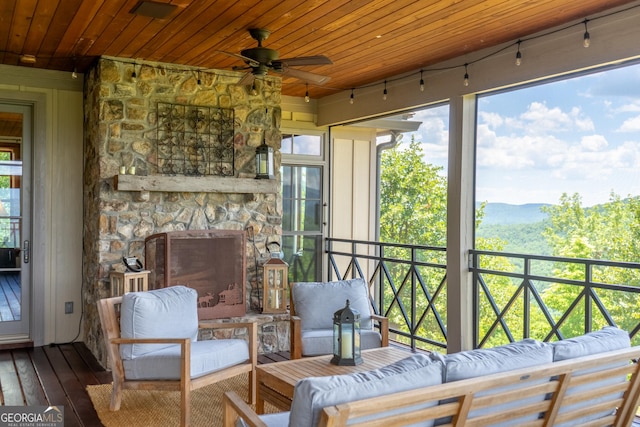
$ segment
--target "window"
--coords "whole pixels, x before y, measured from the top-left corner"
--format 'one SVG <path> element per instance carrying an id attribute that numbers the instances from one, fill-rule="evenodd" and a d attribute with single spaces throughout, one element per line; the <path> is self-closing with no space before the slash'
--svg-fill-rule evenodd
<path id="1" fill-rule="evenodd" d="M 633 235 L 635 220 L 633 210 L 640 200 L 640 104 L 635 88 L 640 84 L 640 65 L 632 65 L 478 97 L 476 164 L 476 201 L 487 203 L 476 236 L 484 238 L 498 238 L 505 242 L 503 249 L 508 252 L 607 259 L 615 261 L 637 261 L 636 252 L 630 250 L 637 237 Z M 552 232 L 558 239 L 548 238 Z M 572 217 L 572 212 L 583 214 Z"/>
<path id="2" fill-rule="evenodd" d="M 292 155 L 315 156 L 319 157 L 322 156 L 322 136 L 318 135 L 299 135 L 295 134 L 293 135 L 283 135 L 281 150 L 282 155 Z"/>
<path id="3" fill-rule="evenodd" d="M 302 281 L 321 281 L 323 268 L 324 213 L 324 139 L 322 134 L 293 134 L 283 134 L 281 151 L 283 160 L 281 169 L 283 209 L 282 238 L 282 248 L 289 266 L 289 282 Z"/>

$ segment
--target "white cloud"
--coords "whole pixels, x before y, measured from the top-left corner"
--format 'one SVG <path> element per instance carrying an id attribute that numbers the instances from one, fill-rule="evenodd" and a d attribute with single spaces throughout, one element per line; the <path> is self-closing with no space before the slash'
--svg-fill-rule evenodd
<path id="1" fill-rule="evenodd" d="M 569 114 L 565 113 L 558 107 L 548 108 L 545 103 L 537 102 L 532 102 L 526 111 L 520 115 L 520 119 L 528 123 L 526 127 L 527 131 L 531 133 L 542 133 L 564 131 L 568 131 L 572 127 L 573 121 Z"/>
<path id="2" fill-rule="evenodd" d="M 503 125 L 505 121 L 505 119 L 497 113 L 479 112 L 479 121 L 485 123 L 494 129 L 499 127 Z"/>
<path id="3" fill-rule="evenodd" d="M 619 132 L 636 132 L 640 131 L 640 116 L 635 116 L 637 117 L 630 118 L 625 120 L 622 124 L 617 130 Z"/>
<path id="4" fill-rule="evenodd" d="M 587 135 L 582 138 L 580 145 L 587 150 L 592 151 L 599 151 L 608 146 L 608 142 L 606 138 L 602 135 Z"/>

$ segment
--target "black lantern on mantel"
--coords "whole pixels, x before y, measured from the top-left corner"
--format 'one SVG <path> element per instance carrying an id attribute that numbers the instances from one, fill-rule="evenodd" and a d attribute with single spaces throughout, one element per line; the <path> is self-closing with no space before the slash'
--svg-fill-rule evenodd
<path id="1" fill-rule="evenodd" d="M 360 314 L 356 311 L 350 308 L 350 302 L 346 299 L 346 306 L 342 309 L 335 312 L 333 320 L 333 338 L 334 342 L 333 347 L 333 357 L 330 362 L 337 365 L 355 366 L 362 363 L 361 352 L 361 343 Z"/>
<path id="2" fill-rule="evenodd" d="M 273 148 L 267 146 L 264 140 L 263 140 L 262 144 L 256 148 L 256 179 L 275 179 L 274 169 L 274 165 Z"/>

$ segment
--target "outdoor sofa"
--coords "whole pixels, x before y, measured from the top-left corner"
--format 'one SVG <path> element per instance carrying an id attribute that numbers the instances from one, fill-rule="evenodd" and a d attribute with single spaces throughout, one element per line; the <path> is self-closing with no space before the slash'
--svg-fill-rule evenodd
<path id="1" fill-rule="evenodd" d="M 601 330 L 553 343 L 545 343 L 529 339 L 494 348 L 467 351 L 446 355 L 437 354 L 412 354 L 405 359 L 382 368 L 366 372 L 335 376 L 306 378 L 296 384 L 290 412 L 258 415 L 234 392 L 225 393 L 225 427 L 246 426 L 261 427 L 372 426 L 384 427 L 457 425 L 474 426 L 629 426 L 633 421 L 640 397 L 637 359 L 640 355 L 640 347 L 631 347 L 628 333 L 613 326 Z"/>

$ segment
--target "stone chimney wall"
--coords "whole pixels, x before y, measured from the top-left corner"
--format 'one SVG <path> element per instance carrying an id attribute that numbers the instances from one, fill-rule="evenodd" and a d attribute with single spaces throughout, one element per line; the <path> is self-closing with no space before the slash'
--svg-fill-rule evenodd
<path id="1" fill-rule="evenodd" d="M 158 191 L 145 192 L 117 190 L 114 177 L 118 175 L 121 166 L 136 168 L 136 175 L 157 175 L 156 138 L 156 110 L 158 102 L 228 108 L 234 109 L 235 119 L 234 139 L 235 161 L 235 178 L 255 178 L 255 149 L 265 138 L 266 144 L 274 148 L 276 173 L 280 165 L 280 121 L 281 83 L 279 79 L 267 77 L 256 81 L 257 94 L 252 94 L 247 88 L 235 85 L 240 77 L 237 73 L 221 71 L 197 71 L 166 64 L 133 63 L 114 58 L 100 58 L 86 75 L 84 94 L 85 161 L 84 182 L 84 205 L 85 209 L 83 258 L 84 280 L 83 286 L 85 343 L 105 366 L 106 358 L 96 305 L 98 299 L 110 296 L 109 273 L 115 269 L 123 269 L 122 256 L 136 256 L 144 261 L 144 240 L 151 234 L 170 231 L 212 229 L 252 230 L 255 242 L 248 241 L 246 250 L 247 272 L 246 294 L 249 313 L 256 302 L 251 291 L 256 278 L 254 258 L 266 253 L 265 242 L 280 241 L 282 216 L 281 196 L 273 193 L 166 192 Z M 267 340 L 271 345 L 262 351 L 282 351 L 278 344 L 288 346 L 288 338 L 271 336 Z M 266 331 L 284 331 L 282 315 L 278 318 L 279 324 L 270 324 L 271 319 L 259 315 Z M 131 77 L 135 69 L 136 79 Z"/>

